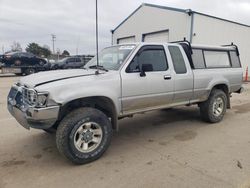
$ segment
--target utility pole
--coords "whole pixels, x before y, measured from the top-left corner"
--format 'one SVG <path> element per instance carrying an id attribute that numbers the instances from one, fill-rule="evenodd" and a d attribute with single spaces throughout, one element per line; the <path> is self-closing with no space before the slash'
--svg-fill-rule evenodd
<path id="1" fill-rule="evenodd" d="M 77 40 L 76 53 L 76 55 L 78 55 L 79 45 L 80 39 L 80 35 Z"/>
<path id="2" fill-rule="evenodd" d="M 51 34 L 52 38 L 53 52 L 54 55 L 55 53 L 55 47 L 56 35 L 55 34 Z"/>
<path id="3" fill-rule="evenodd" d="M 96 74 L 99 74 L 99 54 L 98 53 L 99 49 L 98 42 L 99 44 L 98 39 L 98 0 L 96 0 L 96 53 L 97 65 L 97 69 Z"/>

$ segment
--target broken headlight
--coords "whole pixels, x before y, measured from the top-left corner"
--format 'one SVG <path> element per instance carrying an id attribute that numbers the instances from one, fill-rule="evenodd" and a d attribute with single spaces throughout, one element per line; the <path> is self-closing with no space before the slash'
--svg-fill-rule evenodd
<path id="1" fill-rule="evenodd" d="M 45 107 L 47 103 L 48 93 L 46 92 L 41 92 L 37 93 L 34 89 L 25 88 L 25 86 L 22 91 L 23 99 L 23 101 L 27 104 L 31 106 L 38 107 Z"/>
<path id="2" fill-rule="evenodd" d="M 45 107 L 47 103 L 48 94 L 46 93 L 38 93 L 37 96 L 36 107 Z"/>

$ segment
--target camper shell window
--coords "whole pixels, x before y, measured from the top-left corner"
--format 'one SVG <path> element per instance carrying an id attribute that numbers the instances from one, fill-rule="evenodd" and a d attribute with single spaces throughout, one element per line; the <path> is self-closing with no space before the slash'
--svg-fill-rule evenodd
<path id="1" fill-rule="evenodd" d="M 239 56 L 237 54 L 236 50 L 220 50 L 214 49 L 216 50 L 210 49 L 195 48 L 191 49 L 193 50 L 192 58 L 193 64 L 194 69 L 215 68 L 240 68 L 241 66 L 241 64 Z"/>

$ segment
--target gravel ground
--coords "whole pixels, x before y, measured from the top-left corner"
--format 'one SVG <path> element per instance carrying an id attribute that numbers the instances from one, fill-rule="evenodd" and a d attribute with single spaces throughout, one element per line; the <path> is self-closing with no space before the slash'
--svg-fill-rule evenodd
<path id="1" fill-rule="evenodd" d="M 114 134 L 111 146 L 101 159 L 89 164 L 80 166 L 73 165 L 61 156 L 56 149 L 55 136 L 38 130 L 32 130 L 28 131 L 21 127 L 8 113 L 6 107 L 6 98 L 10 87 L 19 77 L 6 77 L 0 77 L 0 123 L 1 127 L 0 136 L 0 188 L 6 188 L 17 187 L 22 188 L 53 187 L 108 187 L 123 188 L 138 187 L 148 188 L 157 187 L 188 187 L 192 188 L 221 187 L 229 188 L 233 187 L 246 188 L 250 187 L 250 84 L 245 84 L 246 91 L 242 94 L 234 94 L 232 100 L 232 109 L 228 110 L 223 122 L 216 124 L 208 124 L 201 121 L 197 106 L 176 108 L 170 110 L 150 112 L 143 115 L 138 115 L 133 118 L 121 120 L 119 132 Z"/>

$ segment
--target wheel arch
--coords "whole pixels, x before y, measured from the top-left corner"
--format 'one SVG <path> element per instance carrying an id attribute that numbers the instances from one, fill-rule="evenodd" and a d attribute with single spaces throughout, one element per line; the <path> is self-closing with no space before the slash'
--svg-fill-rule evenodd
<path id="1" fill-rule="evenodd" d="M 227 98 L 227 108 L 229 109 L 231 108 L 230 97 L 230 92 L 229 87 L 227 83 L 217 83 L 219 84 L 215 84 L 210 91 L 209 95 L 210 97 L 210 93 L 211 95 L 212 90 L 217 89 L 221 90 L 226 94 Z"/>
<path id="2" fill-rule="evenodd" d="M 103 96 L 92 96 L 90 97 L 79 98 L 68 102 L 61 107 L 58 120 L 61 121 L 66 114 L 73 110 L 77 108 L 84 107 L 90 107 L 95 108 L 101 111 L 105 114 L 111 119 L 112 127 L 114 130 L 118 130 L 118 119 L 117 110 L 114 102 L 110 98 Z"/>

